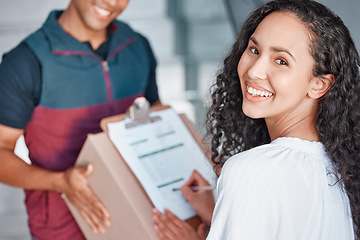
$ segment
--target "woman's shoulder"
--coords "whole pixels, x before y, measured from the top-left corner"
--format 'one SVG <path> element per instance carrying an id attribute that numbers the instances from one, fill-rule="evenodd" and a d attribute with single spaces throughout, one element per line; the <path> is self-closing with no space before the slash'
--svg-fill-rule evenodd
<path id="1" fill-rule="evenodd" d="M 327 158 L 322 144 L 318 142 L 311 142 L 295 138 L 280 138 L 268 144 L 262 145 L 237 154 L 231 157 L 224 165 L 222 172 L 228 172 L 227 174 L 240 176 L 236 173 L 242 172 L 242 176 L 250 175 L 253 176 L 252 173 L 257 172 L 262 175 L 265 180 L 267 175 L 272 179 L 277 176 L 299 174 L 299 170 L 314 169 L 315 166 L 324 166 L 330 164 Z"/>
<path id="2" fill-rule="evenodd" d="M 326 156 L 324 148 L 321 142 L 311 142 L 303 140 L 296 138 L 279 138 L 268 144 L 261 145 L 234 155 L 225 163 L 227 164 L 252 163 L 256 160 L 256 164 L 263 163 L 270 161 L 280 164 L 288 162 L 292 160 L 299 161 L 299 158 L 305 157 L 313 159 L 314 158 L 323 158 Z M 281 161 L 284 160 L 285 162 Z"/>

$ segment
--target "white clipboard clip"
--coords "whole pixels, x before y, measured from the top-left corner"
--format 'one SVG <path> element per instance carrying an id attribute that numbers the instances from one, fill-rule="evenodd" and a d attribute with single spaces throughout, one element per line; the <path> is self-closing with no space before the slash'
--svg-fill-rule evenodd
<path id="1" fill-rule="evenodd" d="M 150 104 L 145 97 L 137 97 L 132 104 L 128 109 L 126 113 L 126 117 L 131 119 L 132 121 L 128 123 L 125 124 L 125 127 L 128 128 L 136 127 L 142 125 L 154 122 L 161 120 L 160 116 L 156 116 L 150 117 Z"/>

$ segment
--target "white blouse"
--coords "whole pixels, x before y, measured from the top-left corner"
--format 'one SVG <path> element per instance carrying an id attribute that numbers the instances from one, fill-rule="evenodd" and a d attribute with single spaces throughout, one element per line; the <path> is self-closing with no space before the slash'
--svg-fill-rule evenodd
<path id="1" fill-rule="evenodd" d="M 271 143 L 234 155 L 225 164 L 219 179 L 217 189 L 219 193 L 215 208 L 208 240 L 244 239 L 289 240 L 296 239 L 313 240 L 350 240 L 354 239 L 354 233 L 349 201 L 342 184 L 337 182 L 335 173 L 322 144 L 318 142 L 311 142 L 295 138 L 279 138 Z"/>

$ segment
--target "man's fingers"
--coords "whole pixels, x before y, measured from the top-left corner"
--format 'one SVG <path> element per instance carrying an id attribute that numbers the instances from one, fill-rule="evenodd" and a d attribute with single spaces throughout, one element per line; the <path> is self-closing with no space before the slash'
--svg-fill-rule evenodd
<path id="1" fill-rule="evenodd" d="M 93 209 L 97 216 L 103 220 L 107 226 L 109 226 L 111 225 L 110 218 L 110 214 L 103 203 L 94 195 L 90 189 L 88 190 L 90 191 L 88 194 L 89 199 L 88 202 L 90 206 L 90 209 Z"/>
<path id="2" fill-rule="evenodd" d="M 86 167 L 85 175 L 88 176 L 92 173 L 93 173 L 94 169 L 94 165 L 92 164 L 88 164 Z"/>
<path id="3" fill-rule="evenodd" d="M 105 233 L 105 229 L 101 220 L 97 215 L 93 214 L 93 212 L 91 212 L 89 213 L 90 217 L 91 220 L 99 231 L 100 232 L 104 234 Z"/>
<path id="4" fill-rule="evenodd" d="M 111 226 L 110 215 L 107 209 L 95 195 L 88 184 L 87 177 L 89 175 L 95 170 L 93 164 L 89 164 L 85 167 L 74 167 L 66 171 L 66 176 L 68 185 L 65 189 L 65 192 L 70 202 L 79 210 L 86 221 L 94 232 L 105 232 L 105 226 Z"/>
<path id="5" fill-rule="evenodd" d="M 97 207 L 95 207 L 96 211 L 97 209 L 98 215 L 104 222 L 106 226 L 110 227 L 111 225 L 110 215 L 108 211 L 104 205 L 97 199 L 96 198 L 96 202 L 93 204 Z"/>
<path id="6" fill-rule="evenodd" d="M 91 227 L 93 229 L 94 233 L 101 232 L 101 233 L 105 233 L 105 229 L 103 225 L 104 223 L 101 218 L 94 213 L 95 212 L 91 209 L 84 207 L 81 211 L 82 215 L 88 217 L 85 219 Z M 95 228 L 95 232 L 94 230 Z"/>
<path id="7" fill-rule="evenodd" d="M 82 216 L 89 226 L 94 233 L 96 234 L 98 233 L 98 229 L 96 227 L 93 223 L 90 217 L 86 212 L 82 211 L 80 211 L 80 212 Z"/>
<path id="8" fill-rule="evenodd" d="M 87 198 L 81 197 L 82 203 L 82 205 L 91 211 L 91 213 L 101 220 L 105 223 L 105 225 L 109 227 L 111 225 L 110 216 L 109 212 L 108 211 L 105 206 L 101 203 L 99 199 L 95 196 L 91 193 L 86 194 L 87 196 Z"/>
<path id="9" fill-rule="evenodd" d="M 86 191 L 82 191 L 78 194 L 72 197 L 71 201 L 73 205 L 77 207 L 80 212 L 84 212 L 88 218 L 87 221 L 92 223 L 92 226 L 96 225 L 98 230 L 102 230 L 98 226 L 100 222 L 103 222 L 108 228 L 111 224 L 110 215 L 109 213 L 103 204 L 92 194 L 91 190 L 87 190 L 91 192 L 86 193 Z M 102 225 L 101 226 L 103 229 Z"/>

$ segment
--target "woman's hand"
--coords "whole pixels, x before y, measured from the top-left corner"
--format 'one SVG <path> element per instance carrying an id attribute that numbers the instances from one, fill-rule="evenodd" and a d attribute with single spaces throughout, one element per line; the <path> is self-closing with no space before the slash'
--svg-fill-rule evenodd
<path id="1" fill-rule="evenodd" d="M 213 193 L 211 190 L 201 190 L 195 191 L 191 190 L 191 186 L 200 186 L 198 187 L 211 186 L 196 170 L 194 170 L 188 181 L 180 188 L 181 192 L 184 197 L 190 204 L 194 210 L 199 216 L 206 225 L 210 226 L 213 212 L 215 204 Z"/>
<path id="2" fill-rule="evenodd" d="M 165 210 L 165 214 L 163 214 L 154 208 L 153 210 L 153 214 L 154 228 L 156 233 L 161 240 L 202 240 L 206 239 L 206 230 L 205 232 L 206 225 L 203 223 L 199 225 L 197 232 L 194 229 L 194 228 L 174 215 L 173 213 L 166 209 Z"/>
<path id="3" fill-rule="evenodd" d="M 86 167 L 74 167 L 70 168 L 64 172 L 64 180 L 60 190 L 67 198 L 79 211 L 85 220 L 89 225 L 94 233 L 99 233 L 97 232 L 105 233 L 105 226 L 111 226 L 110 215 L 108 211 L 105 207 L 95 195 L 88 184 L 87 176 L 88 176 L 93 172 L 94 168 L 92 164 L 90 164 Z"/>

